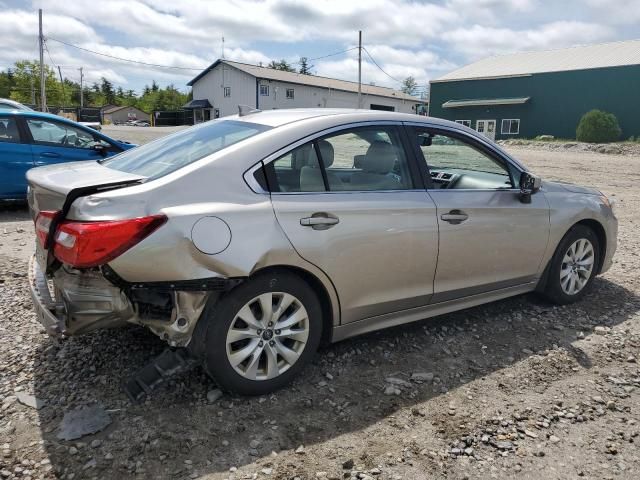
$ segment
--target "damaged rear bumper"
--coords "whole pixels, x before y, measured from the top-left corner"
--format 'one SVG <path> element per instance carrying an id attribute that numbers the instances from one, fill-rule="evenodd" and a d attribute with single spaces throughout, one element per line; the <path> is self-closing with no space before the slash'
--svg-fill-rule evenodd
<path id="1" fill-rule="evenodd" d="M 189 281 L 170 282 L 130 283 L 123 280 L 110 268 L 78 270 L 60 266 L 49 279 L 34 256 L 29 263 L 29 285 L 38 320 L 50 335 L 75 335 L 105 328 L 115 328 L 129 323 L 145 326 L 171 346 L 182 347 L 189 345 L 196 325 L 207 302 L 212 296 L 216 296 L 238 284 L 240 280 L 219 277 Z"/>
<path id="2" fill-rule="evenodd" d="M 57 336 L 66 334 L 65 323 L 65 318 L 62 309 L 63 305 L 55 301 L 49 289 L 47 280 L 34 255 L 29 261 L 28 272 L 28 281 L 37 319 L 49 335 Z"/>

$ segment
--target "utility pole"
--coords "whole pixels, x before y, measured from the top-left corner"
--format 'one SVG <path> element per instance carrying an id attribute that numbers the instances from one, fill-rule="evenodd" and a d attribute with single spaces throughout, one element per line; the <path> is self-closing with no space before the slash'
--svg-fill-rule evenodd
<path id="1" fill-rule="evenodd" d="M 45 112 L 47 111 L 46 102 L 45 79 L 44 60 L 43 52 L 44 54 L 44 42 L 42 22 L 42 9 L 39 9 L 39 44 L 40 66 L 40 78 L 41 100 L 41 111 Z"/>
<path id="2" fill-rule="evenodd" d="M 33 68 L 31 68 L 30 81 L 31 100 L 31 104 L 35 106 L 36 102 L 35 91 L 35 87 L 34 78 L 35 72 Z"/>
<path id="3" fill-rule="evenodd" d="M 362 108 L 361 77 L 362 50 L 362 32 L 360 29 L 359 34 L 358 57 L 358 109 Z"/>
<path id="4" fill-rule="evenodd" d="M 80 107 L 82 110 L 83 106 L 83 67 L 81 67 L 79 68 L 80 76 Z"/>
<path id="5" fill-rule="evenodd" d="M 222 38 L 222 45 L 221 58 L 224 59 L 225 59 L 225 40 L 223 35 Z"/>
<path id="6" fill-rule="evenodd" d="M 60 66 L 58 66 L 58 69 L 60 78 L 62 93 L 62 103 L 61 107 L 63 107 L 64 109 L 65 99 L 65 95 L 64 84 Z"/>

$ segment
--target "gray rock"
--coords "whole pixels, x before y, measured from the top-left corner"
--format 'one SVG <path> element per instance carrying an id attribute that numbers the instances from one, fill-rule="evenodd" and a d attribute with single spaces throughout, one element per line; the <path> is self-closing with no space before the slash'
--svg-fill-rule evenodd
<path id="1" fill-rule="evenodd" d="M 207 399 L 208 403 L 214 403 L 218 400 L 223 396 L 223 392 L 219 389 L 214 389 L 207 392 Z"/>
<path id="2" fill-rule="evenodd" d="M 102 444 L 102 440 L 96 439 L 92 441 L 90 445 L 93 448 L 99 448 Z"/>
<path id="3" fill-rule="evenodd" d="M 401 394 L 401 390 L 395 387 L 390 385 L 385 388 L 384 393 L 386 395 L 399 395 Z"/>
<path id="4" fill-rule="evenodd" d="M 22 404 L 35 409 L 40 409 L 45 406 L 44 402 L 33 395 L 28 394 L 25 392 L 20 391 L 15 393 L 15 398 L 16 396 L 18 402 L 22 403 Z"/>
<path id="5" fill-rule="evenodd" d="M 496 447 L 499 449 L 504 450 L 508 450 L 512 449 L 514 445 L 513 444 L 511 441 L 499 441 L 496 443 Z"/>
<path id="6" fill-rule="evenodd" d="M 253 441 L 252 439 L 249 445 L 251 449 L 257 449 L 261 444 L 262 443 L 258 440 L 254 439 Z"/>
<path id="7" fill-rule="evenodd" d="M 411 379 L 412 381 L 421 382 L 432 382 L 434 378 L 434 374 L 430 372 L 416 372 L 411 375 Z"/>
<path id="8" fill-rule="evenodd" d="M 598 335 L 605 335 L 609 330 L 609 328 L 604 326 L 597 326 L 594 328 L 594 332 Z"/>
<path id="9" fill-rule="evenodd" d="M 404 387 L 410 387 L 411 385 L 410 383 L 402 379 L 395 377 L 389 377 L 385 378 L 385 383 L 392 385 Z"/>
<path id="10" fill-rule="evenodd" d="M 90 434 L 96 433 L 107 427 L 111 422 L 111 418 L 104 408 L 100 405 L 92 405 L 91 407 L 79 408 L 65 413 L 62 421 L 59 427 L 59 431 L 57 438 L 64 440 L 74 440 Z"/>

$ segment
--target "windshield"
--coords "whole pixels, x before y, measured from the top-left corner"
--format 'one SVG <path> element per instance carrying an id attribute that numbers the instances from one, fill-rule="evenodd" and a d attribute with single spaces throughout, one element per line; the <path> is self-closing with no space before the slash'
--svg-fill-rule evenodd
<path id="1" fill-rule="evenodd" d="M 243 140 L 270 129 L 268 126 L 244 122 L 228 120 L 216 120 L 193 127 L 154 141 L 145 145 L 126 151 L 114 157 L 100 161 L 103 165 L 116 170 L 148 177 L 152 179 L 159 178 L 207 156 Z"/>

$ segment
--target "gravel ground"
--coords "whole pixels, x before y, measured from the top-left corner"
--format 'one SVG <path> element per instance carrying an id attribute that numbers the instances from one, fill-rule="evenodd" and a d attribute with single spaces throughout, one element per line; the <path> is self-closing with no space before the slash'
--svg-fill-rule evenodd
<path id="1" fill-rule="evenodd" d="M 104 125 L 101 132 L 110 137 L 115 139 L 127 141 L 134 144 L 140 145 L 161 137 L 184 129 L 189 127 L 184 126 L 166 127 L 135 127 L 120 125 Z"/>
<path id="2" fill-rule="evenodd" d="M 640 369 L 636 360 L 640 355 L 640 239 L 640 156 L 508 148 L 543 177 L 594 185 L 618 198 L 619 247 L 612 270 L 596 280 L 592 294 L 579 304 L 557 308 L 529 295 L 351 339 L 325 348 L 294 384 L 270 396 L 255 398 L 220 396 L 212 383 L 199 368 L 163 386 L 142 404 L 131 404 L 121 390 L 120 382 L 164 348 L 152 334 L 137 328 L 100 332 L 62 341 L 47 337 L 35 320 L 25 278 L 26 262 L 33 240 L 32 225 L 22 207 L 0 211 L 0 427 L 0 478 L 83 478 L 336 479 L 456 479 L 499 478 L 540 479 L 594 478 L 640 478 Z M 57 437 L 64 414 L 89 405 L 109 417 L 102 431 L 70 441 Z M 139 129 L 133 136 L 152 135 L 155 129 Z"/>

